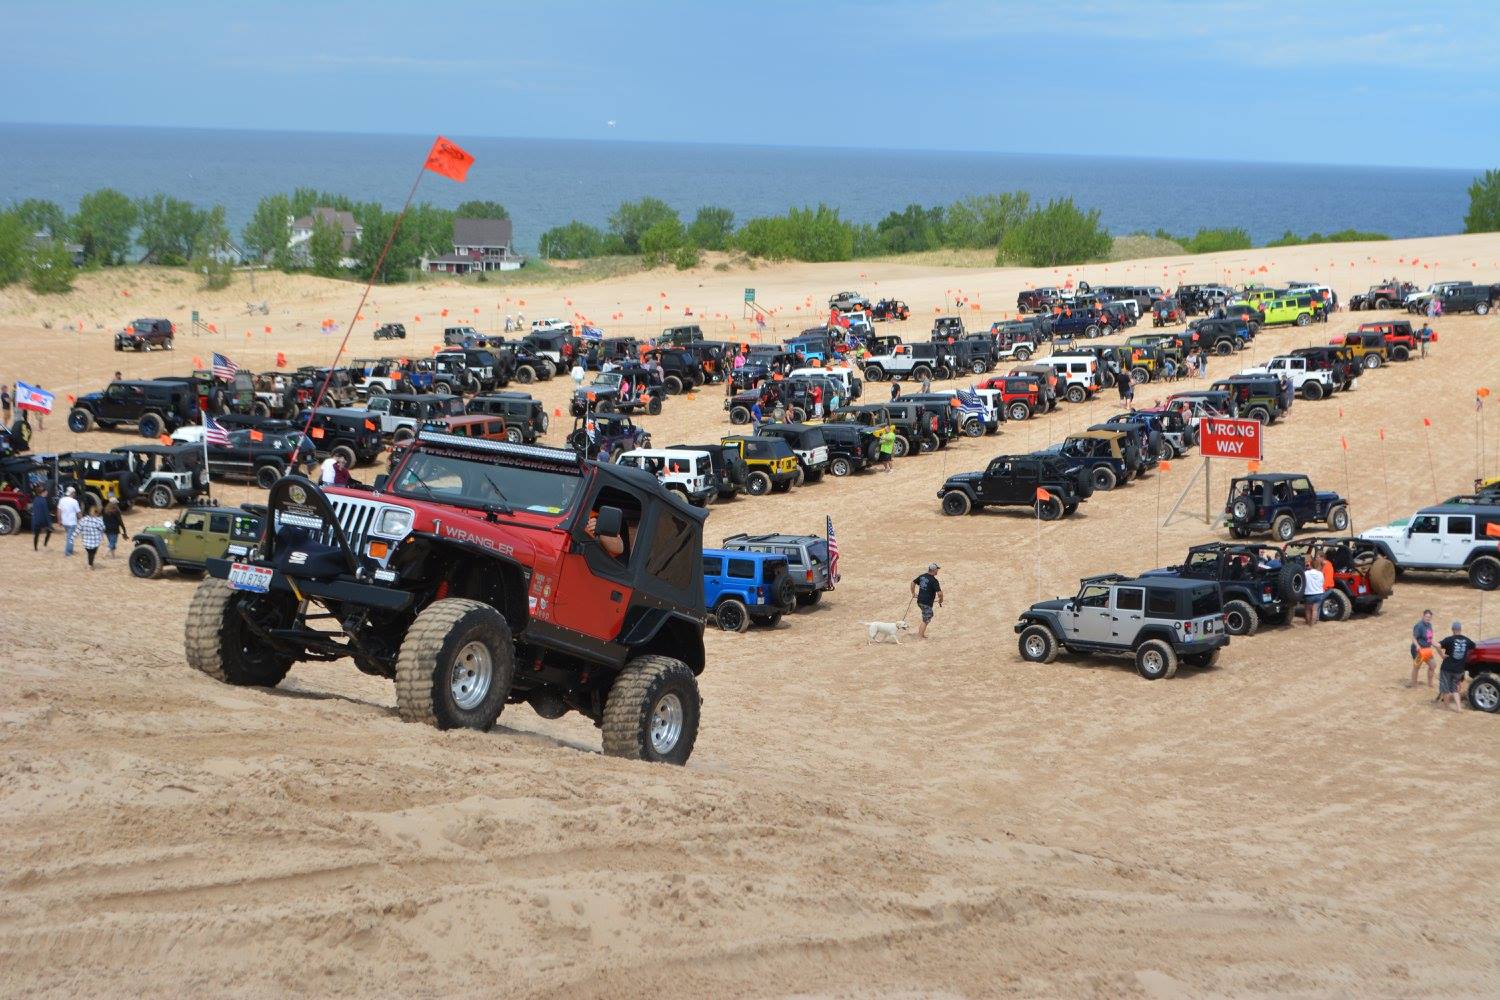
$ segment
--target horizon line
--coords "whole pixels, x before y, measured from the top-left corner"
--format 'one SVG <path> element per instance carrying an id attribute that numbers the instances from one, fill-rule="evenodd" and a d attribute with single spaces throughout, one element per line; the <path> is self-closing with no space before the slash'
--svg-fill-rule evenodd
<path id="1" fill-rule="evenodd" d="M 813 145 L 793 143 L 739 143 L 698 140 L 633 139 L 601 137 L 592 138 L 471 134 L 471 139 L 666 146 L 693 146 L 735 149 L 790 150 L 1029 157 L 1083 160 L 1115 160 L 1257 166 L 1417 171 L 1438 174 L 1462 174 L 1489 169 L 1478 166 L 1444 167 L 1397 164 L 1234 159 L 1193 156 L 1160 156 L 1137 154 L 1102 154 L 984 149 L 839 145 Z M 175 130 L 180 131 L 406 138 L 427 138 L 426 132 L 319 130 L 307 128 L 282 128 L 73 122 L 0 121 L 0 128 L 84 128 L 126 130 Z"/>

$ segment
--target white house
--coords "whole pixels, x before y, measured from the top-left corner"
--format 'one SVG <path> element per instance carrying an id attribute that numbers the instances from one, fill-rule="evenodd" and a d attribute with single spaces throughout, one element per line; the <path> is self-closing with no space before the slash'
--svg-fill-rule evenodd
<path id="1" fill-rule="evenodd" d="M 350 254 L 355 244 L 361 240 L 363 231 L 350 212 L 318 207 L 309 215 L 289 220 L 290 236 L 288 243 L 294 262 L 304 266 L 310 263 L 308 248 L 316 220 L 320 219 L 332 223 L 339 228 L 342 234 L 342 249 L 345 256 L 340 259 L 340 267 L 352 268 L 358 263 Z"/>

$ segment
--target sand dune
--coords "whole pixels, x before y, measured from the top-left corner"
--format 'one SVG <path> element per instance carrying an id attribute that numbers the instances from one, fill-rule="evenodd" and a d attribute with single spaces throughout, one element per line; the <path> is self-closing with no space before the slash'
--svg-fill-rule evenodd
<path id="1" fill-rule="evenodd" d="M 5 538 L 0 670 L 0 989 L 8 995 L 275 994 L 609 996 L 666 995 L 1493 995 L 1500 990 L 1500 935 L 1495 898 L 1497 719 L 1437 711 L 1427 689 L 1404 689 L 1408 629 L 1421 609 L 1500 635 L 1500 604 L 1453 578 L 1407 577 L 1378 617 L 1237 639 L 1216 668 L 1148 684 L 1120 660 L 1020 663 L 1011 627 L 1018 609 L 1091 573 L 1158 566 L 1216 534 L 1192 519 L 1152 528 L 1192 474 L 1192 461 L 1087 503 L 1077 518 L 1040 527 L 1021 513 L 942 518 L 934 494 L 945 474 L 1047 443 L 1113 410 L 1105 398 L 867 476 L 714 507 L 707 538 L 748 530 L 818 531 L 829 513 L 839 529 L 845 582 L 824 606 L 745 636 L 710 633 L 702 734 L 685 770 L 604 759 L 593 727 L 575 715 L 552 723 L 512 706 L 493 734 L 440 733 L 396 720 L 391 686 L 342 664 L 298 666 L 277 691 L 228 689 L 186 668 L 181 630 L 192 581 L 131 579 L 121 557 L 97 570 Z M 966 297 L 971 326 L 1013 311 L 1016 290 L 1031 282 L 1330 279 L 1345 297 L 1383 275 L 1500 278 L 1500 236 L 1270 250 L 1049 271 L 943 269 L 872 263 L 656 272 L 566 289 L 437 284 L 375 289 L 351 350 L 373 355 L 372 323 L 401 319 L 423 353 L 447 319 L 494 328 L 496 314 L 587 315 L 615 333 L 652 334 L 690 308 L 712 334 L 743 338 L 742 288 L 779 308 L 767 338 L 816 322 L 829 293 L 846 288 L 907 299 L 915 316 L 897 331 L 923 338 L 933 309 Z M 100 387 L 117 367 L 130 376 L 170 372 L 217 348 L 249 367 L 326 361 L 359 290 L 349 284 L 273 275 L 208 295 L 180 273 L 131 270 L 83 276 L 75 293 L 50 300 L 0 289 L 0 378 L 34 380 L 63 395 Z M 1491 408 L 1475 415 L 1474 387 L 1500 384 L 1500 319 L 1443 318 L 1432 357 L 1379 372 L 1327 403 L 1300 402 L 1269 435 L 1266 469 L 1299 469 L 1351 497 L 1356 529 L 1402 515 L 1500 468 L 1500 427 Z M 949 599 L 928 643 L 870 648 L 858 622 L 900 616 L 911 576 L 938 560 Z M 183 326 L 195 307 L 219 335 L 182 338 L 175 354 L 115 355 L 107 331 L 137 315 L 167 315 Z M 659 441 L 700 438 L 725 426 L 719 394 L 705 391 L 645 420 Z M 1268 331 L 1234 369 L 1353 325 L 1347 312 L 1325 328 Z M 120 444 L 121 434 L 70 435 L 58 414 L 37 437 L 42 451 Z M 552 408 L 568 391 L 555 381 L 537 389 Z M 249 299 L 268 301 L 268 317 L 243 315 Z"/>

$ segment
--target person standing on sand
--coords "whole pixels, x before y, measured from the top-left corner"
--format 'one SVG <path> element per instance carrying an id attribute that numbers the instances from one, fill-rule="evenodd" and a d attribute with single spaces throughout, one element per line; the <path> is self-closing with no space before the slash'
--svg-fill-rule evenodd
<path id="1" fill-rule="evenodd" d="M 1407 686 L 1416 688 L 1421 667 L 1425 662 L 1427 669 L 1426 687 L 1432 688 L 1437 662 L 1434 647 L 1433 611 L 1426 608 L 1412 630 L 1413 639 L 1410 649 L 1412 659 L 1411 676 Z"/>
<path id="2" fill-rule="evenodd" d="M 1316 623 L 1324 597 L 1325 581 L 1323 570 L 1323 559 L 1320 552 L 1314 551 L 1303 575 L 1304 579 L 1302 612 L 1306 623 L 1310 627 Z"/>
<path id="3" fill-rule="evenodd" d="M 121 510 L 117 501 L 112 499 L 107 502 L 103 515 L 103 529 L 108 546 L 110 559 L 115 557 L 118 539 L 126 531 Z"/>
<path id="4" fill-rule="evenodd" d="M 87 565 L 90 570 L 94 569 L 96 555 L 104 536 L 105 525 L 97 507 L 91 503 L 83 517 L 79 520 L 78 533 L 87 557 Z"/>
<path id="5" fill-rule="evenodd" d="M 918 639 L 927 639 L 926 630 L 934 614 L 934 600 L 939 607 L 944 604 L 944 594 L 936 575 L 941 567 L 935 562 L 928 565 L 927 572 L 916 577 L 911 584 L 911 593 L 916 602 L 922 619 L 917 632 Z"/>
<path id="6" fill-rule="evenodd" d="M 59 524 L 63 527 L 65 534 L 64 556 L 72 556 L 74 549 L 74 544 L 80 513 L 80 506 L 76 496 L 76 488 L 71 486 L 66 489 L 64 497 L 59 500 L 57 506 L 57 513 Z"/>
<path id="7" fill-rule="evenodd" d="M 880 454 L 883 470 L 887 473 L 892 472 L 892 463 L 896 438 L 896 434 L 892 425 L 887 424 L 881 432 L 879 438 Z"/>
<path id="8" fill-rule="evenodd" d="M 12 399 L 9 384 L 0 384 L 0 417 L 3 417 L 3 424 L 8 428 L 11 421 L 12 407 Z"/>
<path id="9" fill-rule="evenodd" d="M 1455 620 L 1451 626 L 1451 634 L 1439 643 L 1445 656 L 1440 667 L 1438 702 L 1448 702 L 1454 711 L 1462 711 L 1459 690 L 1462 679 L 1466 669 L 1468 657 L 1475 645 L 1473 640 L 1462 634 L 1462 623 Z"/>
<path id="10" fill-rule="evenodd" d="M 897 400 L 901 392 L 900 384 L 894 381 L 893 380 L 890 391 L 890 400 L 893 401 Z"/>
<path id="11" fill-rule="evenodd" d="M 30 504 L 29 513 L 33 535 L 33 549 L 37 550 L 38 537 L 45 532 L 45 538 L 42 543 L 43 547 L 47 546 L 53 533 L 52 525 L 53 517 L 52 507 L 47 495 L 45 487 L 39 485 L 34 488 L 34 494 Z"/>

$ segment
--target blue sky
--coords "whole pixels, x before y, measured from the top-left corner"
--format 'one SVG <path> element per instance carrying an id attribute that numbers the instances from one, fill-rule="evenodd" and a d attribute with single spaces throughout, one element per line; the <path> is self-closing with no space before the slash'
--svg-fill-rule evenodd
<path id="1" fill-rule="evenodd" d="M 1165 0 L 1042 2 L 632 2 L 293 2 L 0 0 L 8 53 L 0 63 L 1 119 L 10 121 L 635 140 L 1135 155 L 1215 159 L 1472 167 L 1500 165 L 1500 2 L 1169 2 Z"/>

